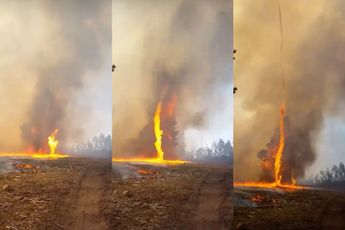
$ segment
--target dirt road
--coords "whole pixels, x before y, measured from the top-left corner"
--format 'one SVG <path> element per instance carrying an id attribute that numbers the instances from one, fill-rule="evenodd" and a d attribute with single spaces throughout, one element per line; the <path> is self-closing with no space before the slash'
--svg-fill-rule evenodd
<path id="1" fill-rule="evenodd" d="M 221 230 L 230 229 L 232 218 L 232 214 L 231 187 L 231 180 L 229 174 L 224 173 L 224 170 L 220 171 L 214 170 L 206 174 L 203 180 L 199 191 L 196 208 L 193 214 L 192 226 L 196 229 L 217 229 Z"/>
<path id="2" fill-rule="evenodd" d="M 110 169 L 104 168 L 96 168 L 93 166 L 89 166 L 84 173 L 80 179 L 78 189 L 77 191 L 73 191 L 71 195 L 73 197 L 74 210 L 73 208 L 71 219 L 74 221 L 70 229 L 77 230 L 95 230 L 93 229 L 103 230 L 108 229 L 106 221 L 100 209 L 101 200 L 105 191 L 104 190 L 107 186 L 110 180 Z M 108 181 L 107 176 L 109 179 Z"/>

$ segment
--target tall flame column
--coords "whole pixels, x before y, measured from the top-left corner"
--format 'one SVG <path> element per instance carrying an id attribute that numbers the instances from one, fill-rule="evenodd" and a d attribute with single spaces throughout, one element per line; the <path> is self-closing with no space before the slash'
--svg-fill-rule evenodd
<path id="1" fill-rule="evenodd" d="M 159 160 L 163 160 L 164 158 L 164 153 L 162 149 L 162 138 L 163 132 L 161 129 L 160 123 L 161 107 L 161 103 L 160 101 L 157 105 L 157 106 L 154 117 L 154 130 L 156 139 L 155 146 L 155 147 L 157 151 L 157 157 Z"/>

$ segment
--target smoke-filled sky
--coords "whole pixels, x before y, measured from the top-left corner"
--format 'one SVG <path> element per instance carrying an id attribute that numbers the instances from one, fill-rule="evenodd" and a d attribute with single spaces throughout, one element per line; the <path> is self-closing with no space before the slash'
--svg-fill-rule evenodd
<path id="1" fill-rule="evenodd" d="M 58 135 L 61 144 L 75 143 L 91 137 L 101 132 L 111 133 L 111 76 L 110 72 L 111 60 L 111 0 L 95 1 L 66 1 L 50 1 L 10 1 L 0 0 L 0 7 L 0 98 L 0 130 L 0 151 L 20 151 L 30 147 L 35 149 L 44 148 L 43 143 L 47 141 L 47 136 L 57 127 L 60 131 Z"/>
<path id="2" fill-rule="evenodd" d="M 163 89 L 167 87 L 168 95 L 173 94 L 177 95 L 176 114 L 177 147 L 179 154 L 192 148 L 208 145 L 220 138 L 227 140 L 232 140 L 232 24 L 232 1 L 227 0 L 207 1 L 188 1 L 178 0 L 170 1 L 144 0 L 138 1 L 131 0 L 127 1 L 113 1 L 113 62 L 118 66 L 113 75 L 113 116 L 114 154 L 123 155 L 135 151 L 135 146 L 139 146 L 142 151 L 154 151 L 153 117 L 156 106 L 162 96 Z"/>
<path id="3" fill-rule="evenodd" d="M 264 149 L 279 126 L 279 107 L 283 99 L 281 67 L 282 62 L 285 76 L 285 93 L 287 130 L 288 150 L 285 154 L 285 159 L 295 166 L 299 178 L 305 178 L 340 161 L 345 161 L 344 147 L 345 129 L 344 110 L 345 68 L 344 62 L 345 46 L 345 2 L 341 0 L 334 0 L 330 1 L 316 0 L 311 2 L 307 0 L 280 0 L 281 6 L 283 30 L 283 59 L 281 59 L 280 42 L 281 38 L 279 20 L 278 1 L 266 0 L 257 1 L 243 0 L 235 0 L 234 5 L 234 46 L 238 50 L 234 68 L 234 81 L 239 90 L 235 97 L 234 152 L 235 180 L 254 180 L 260 178 L 260 162 L 256 153 Z"/>

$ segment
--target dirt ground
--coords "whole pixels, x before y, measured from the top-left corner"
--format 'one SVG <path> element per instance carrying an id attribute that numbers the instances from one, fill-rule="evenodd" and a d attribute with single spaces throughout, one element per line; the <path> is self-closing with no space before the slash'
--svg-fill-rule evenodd
<path id="1" fill-rule="evenodd" d="M 18 159 L 1 159 L 0 168 L 6 168 L 0 174 L 0 229 L 77 229 L 108 229 L 104 211 L 101 207 L 105 195 L 110 193 L 106 190 L 109 189 L 111 166 L 109 161 L 103 160 L 80 159 L 76 158 L 66 158 L 68 159 L 48 160 Z"/>
<path id="2" fill-rule="evenodd" d="M 297 191 L 288 191 L 280 190 L 276 191 L 261 189 L 240 188 L 234 187 L 234 223 L 235 229 L 245 230 L 248 229 L 266 229 L 289 230 L 293 229 L 300 230 L 308 229 L 317 230 L 332 230 L 345 230 L 345 191 L 330 191 L 309 189 Z"/>
<path id="3" fill-rule="evenodd" d="M 232 181 L 232 174 L 230 168 L 225 166 L 193 164 L 177 165 L 155 165 L 135 164 L 117 163 L 113 165 L 113 189 L 111 197 L 112 210 L 108 212 L 111 229 L 209 229 L 214 230 L 231 229 L 232 215 L 232 203 L 231 199 Z"/>
<path id="4" fill-rule="evenodd" d="M 211 229 L 229 229 L 232 221 L 232 202 L 231 198 L 232 182 L 231 170 L 225 166 L 192 164 L 180 165 L 161 165 L 119 164 L 113 165 L 112 172 L 110 161 L 100 160 L 73 158 L 51 160 L 14 159 L 0 158 L 0 229 L 24 230 L 29 229 L 87 229 Z"/>

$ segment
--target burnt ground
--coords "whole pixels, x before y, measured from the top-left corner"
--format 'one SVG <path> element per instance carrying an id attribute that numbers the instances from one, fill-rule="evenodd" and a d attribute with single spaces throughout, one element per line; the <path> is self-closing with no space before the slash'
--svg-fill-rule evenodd
<path id="1" fill-rule="evenodd" d="M 312 189 L 308 189 L 296 191 L 275 190 L 252 188 L 240 188 L 234 187 L 234 223 L 235 229 L 239 229 L 243 230 L 248 229 L 268 229 L 287 230 L 294 229 L 299 230 L 310 229 L 317 230 L 321 229 L 330 230 L 334 229 L 345 230 L 345 191 L 331 191 Z"/>
<path id="2" fill-rule="evenodd" d="M 102 207 L 105 195 L 109 193 L 107 184 L 110 184 L 110 170 L 111 166 L 108 160 L 99 160 L 71 158 L 54 160 L 17 159 L 1 158 L 0 163 L 0 229 L 97 229 L 108 229 L 106 215 Z"/>
<path id="3" fill-rule="evenodd" d="M 178 165 L 158 165 L 115 163 L 113 165 L 113 177 L 112 181 L 113 189 L 111 196 L 112 211 L 108 211 L 111 229 L 207 229 L 216 230 L 229 229 L 232 221 L 232 200 L 231 196 L 232 186 L 232 173 L 229 167 L 213 165 L 190 164 Z"/>

